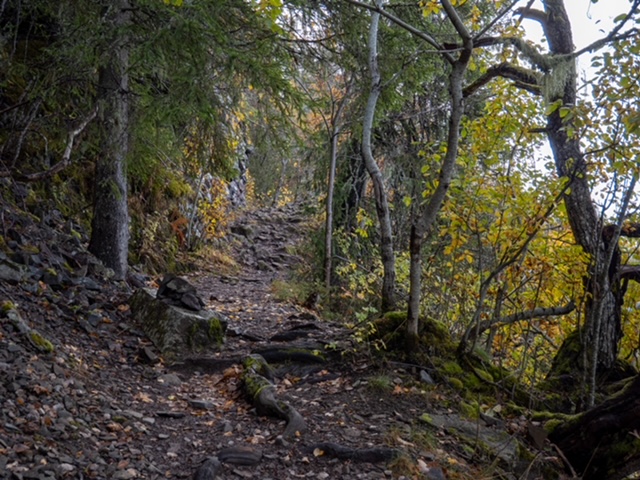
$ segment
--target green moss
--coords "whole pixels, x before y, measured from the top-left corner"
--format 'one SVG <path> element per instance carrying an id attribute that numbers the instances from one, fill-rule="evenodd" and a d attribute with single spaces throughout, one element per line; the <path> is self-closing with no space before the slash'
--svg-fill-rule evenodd
<path id="1" fill-rule="evenodd" d="M 389 324 L 396 327 L 401 325 L 407 320 L 407 315 L 406 311 L 391 311 L 393 312 L 388 312 L 383 315 L 382 319 Z"/>
<path id="2" fill-rule="evenodd" d="M 216 343 L 221 344 L 223 343 L 224 335 L 224 331 L 221 323 L 219 319 L 215 318 L 211 318 L 209 321 L 209 329 L 208 334 L 209 338 L 216 341 Z"/>
<path id="3" fill-rule="evenodd" d="M 477 344 L 473 350 L 472 355 L 476 357 L 486 364 L 491 364 L 492 360 L 490 356 L 485 349 L 481 347 Z"/>
<path id="4" fill-rule="evenodd" d="M 385 375 L 381 375 L 377 376 L 368 378 L 368 384 L 373 390 L 380 391 L 389 391 L 393 388 L 393 384 L 392 380 L 389 376 Z"/>
<path id="5" fill-rule="evenodd" d="M 479 418 L 479 407 L 477 402 L 468 403 L 464 401 L 460 401 L 460 410 L 463 416 L 469 419 L 475 420 Z"/>
<path id="6" fill-rule="evenodd" d="M 6 315 L 9 311 L 17 309 L 16 305 L 12 302 L 8 300 L 4 300 L 0 305 L 0 313 L 4 315 Z"/>
<path id="7" fill-rule="evenodd" d="M 449 384 L 455 389 L 461 391 L 465 388 L 463 383 L 460 379 L 452 377 L 451 376 L 448 380 Z"/>
<path id="8" fill-rule="evenodd" d="M 442 368 L 441 366 L 442 371 L 448 375 L 456 376 L 460 376 L 464 373 L 462 368 L 461 367 L 457 362 L 453 361 L 449 361 L 444 363 L 443 362 Z"/>
<path id="9" fill-rule="evenodd" d="M 41 335 L 41 334 L 34 330 L 29 333 L 30 340 L 42 351 L 48 353 L 52 353 L 55 349 L 54 345 L 48 340 Z"/>
<path id="10" fill-rule="evenodd" d="M 466 389 L 471 390 L 477 390 L 481 388 L 482 384 L 478 377 L 477 378 L 474 374 L 470 373 L 471 374 L 465 375 L 461 378 Z"/>
<path id="11" fill-rule="evenodd" d="M 433 421 L 432 417 L 428 414 L 426 413 L 422 413 L 424 414 L 420 415 L 419 420 L 427 424 L 432 425 L 433 425 Z"/>
<path id="12" fill-rule="evenodd" d="M 33 245 L 25 245 L 21 247 L 21 251 L 24 253 L 31 254 L 33 255 L 40 254 L 40 250 L 37 246 Z"/>

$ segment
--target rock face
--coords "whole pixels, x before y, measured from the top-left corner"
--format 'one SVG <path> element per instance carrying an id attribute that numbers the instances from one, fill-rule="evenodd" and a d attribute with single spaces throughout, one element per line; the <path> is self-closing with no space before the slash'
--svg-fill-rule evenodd
<path id="1" fill-rule="evenodd" d="M 155 345 L 168 359 L 172 360 L 217 347 L 223 343 L 228 321 L 223 315 L 207 310 L 203 310 L 196 312 L 168 304 L 161 299 L 156 298 L 154 291 L 149 289 L 138 289 L 129 301 L 133 318 Z"/>

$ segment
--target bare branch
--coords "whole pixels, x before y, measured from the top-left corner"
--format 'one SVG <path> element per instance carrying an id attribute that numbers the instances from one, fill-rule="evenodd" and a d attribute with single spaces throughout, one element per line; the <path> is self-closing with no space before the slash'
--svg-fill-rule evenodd
<path id="1" fill-rule="evenodd" d="M 521 19 L 522 18 L 533 20 L 539 22 L 543 28 L 546 27 L 548 17 L 546 12 L 533 8 L 525 7 L 523 8 L 516 9 L 515 13 L 520 15 Z M 531 1 L 529 5 L 531 5 Z"/>
<path id="2" fill-rule="evenodd" d="M 479 39 L 486 33 L 508 13 L 520 0 L 513 0 L 513 2 L 507 6 L 500 12 L 496 15 L 497 16 L 493 19 L 475 35 L 473 39 L 475 43 Z"/>
<path id="3" fill-rule="evenodd" d="M 640 283 L 640 266 L 624 265 L 620 267 L 619 266 L 618 275 L 620 279 L 632 280 Z"/>
<path id="4" fill-rule="evenodd" d="M 427 33 L 419 30 L 415 27 L 409 24 L 393 14 L 384 9 L 356 0 L 344 0 L 347 2 L 359 7 L 378 13 L 407 31 L 413 35 L 425 41 L 434 47 L 445 59 L 448 63 L 452 64 L 456 61 L 447 50 L 437 41 Z"/>
<path id="5" fill-rule="evenodd" d="M 576 307 L 575 302 L 571 301 L 569 303 L 563 306 L 551 307 L 544 308 L 542 307 L 522 312 L 520 312 L 497 319 L 482 321 L 479 325 L 470 335 L 470 339 L 473 340 L 477 334 L 479 335 L 490 328 L 507 325 L 530 319 L 566 315 L 572 312 Z"/>
<path id="6" fill-rule="evenodd" d="M 12 176 L 18 180 L 22 181 L 31 182 L 39 181 L 49 177 L 59 172 L 65 168 L 70 164 L 71 155 L 74 143 L 76 138 L 97 115 L 98 108 L 97 104 L 92 111 L 79 123 L 77 127 L 72 130 L 68 133 L 67 142 L 64 152 L 60 161 L 48 169 L 41 172 L 30 174 L 12 175 L 11 171 L 4 171 L 0 172 L 0 177 L 8 177 Z"/>

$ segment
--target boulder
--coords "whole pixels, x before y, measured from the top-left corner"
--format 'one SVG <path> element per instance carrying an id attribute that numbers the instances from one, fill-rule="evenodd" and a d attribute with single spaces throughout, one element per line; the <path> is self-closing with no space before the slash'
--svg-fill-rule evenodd
<path id="1" fill-rule="evenodd" d="M 155 296 L 169 304 L 195 311 L 201 311 L 206 304 L 198 295 L 195 287 L 186 280 L 171 274 L 166 274 L 163 279 Z"/>
<path id="2" fill-rule="evenodd" d="M 133 319 L 162 353 L 166 357 L 171 360 L 219 347 L 223 342 L 228 322 L 227 318 L 218 313 L 207 310 L 194 311 L 168 304 L 161 299 L 156 298 L 155 290 L 143 288 L 136 291 L 129 302 Z"/>

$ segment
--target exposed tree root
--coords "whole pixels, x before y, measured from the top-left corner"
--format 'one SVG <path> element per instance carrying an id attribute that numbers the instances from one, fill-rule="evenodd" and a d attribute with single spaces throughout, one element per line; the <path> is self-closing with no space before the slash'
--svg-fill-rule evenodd
<path id="1" fill-rule="evenodd" d="M 252 402 L 260 415 L 272 416 L 286 420 L 287 424 L 282 436 L 286 439 L 292 438 L 304 432 L 306 428 L 305 422 L 302 416 L 290 405 L 286 401 L 276 399 L 276 390 L 270 378 L 273 378 L 271 369 L 263 357 L 253 353 L 244 359 L 243 363 L 245 370 L 243 376 L 245 393 L 251 398 Z"/>
<path id="2" fill-rule="evenodd" d="M 319 456 L 326 456 L 348 461 L 373 463 L 388 462 L 399 456 L 400 452 L 395 449 L 382 447 L 359 449 L 348 447 L 334 443 L 325 443 L 312 444 L 304 448 L 310 453 L 313 453 Z"/>

